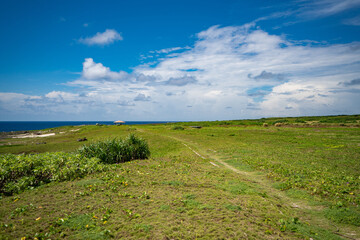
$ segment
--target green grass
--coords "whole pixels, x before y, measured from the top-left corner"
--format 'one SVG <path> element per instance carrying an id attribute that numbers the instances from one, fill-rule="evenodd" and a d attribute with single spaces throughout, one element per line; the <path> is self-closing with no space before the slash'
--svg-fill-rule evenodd
<path id="1" fill-rule="evenodd" d="M 360 168 L 356 161 L 360 158 L 359 144 L 360 140 L 359 128 L 275 128 L 249 127 L 245 128 L 229 127 L 225 128 L 215 127 L 209 127 L 198 130 L 191 130 L 176 132 L 176 136 L 187 141 L 195 142 L 198 148 L 205 149 L 205 153 L 220 157 L 235 167 L 245 171 L 254 170 L 264 171 L 271 178 L 282 183 L 282 190 L 294 188 L 303 189 L 310 193 L 334 200 L 340 199 L 350 204 L 360 204 Z M 228 136 L 234 131 L 239 133 L 235 136 Z M 217 137 L 208 137 L 212 134 Z"/>
<path id="2" fill-rule="evenodd" d="M 338 223 L 342 223 L 349 224 L 356 226 L 360 226 L 360 214 L 357 210 L 352 207 L 349 208 L 345 207 L 333 207 L 326 209 L 324 212 L 326 217 Z"/>
<path id="3" fill-rule="evenodd" d="M 29 153 L 54 152 L 62 151 L 69 152 L 76 151 L 80 147 L 84 145 L 84 142 L 78 142 L 77 139 L 86 137 L 88 139 L 87 144 L 106 139 L 110 139 L 118 137 L 126 137 L 130 133 L 137 131 L 134 128 L 126 126 L 110 126 L 105 125 L 101 126 L 65 126 L 47 130 L 43 133 L 53 133 L 57 134 L 54 136 L 39 138 L 24 138 L 20 139 L 12 138 L 13 139 L 0 140 L 0 143 L 5 144 L 5 145 L 0 146 L 0 153 L 13 153 L 17 154 L 22 153 L 28 154 Z M 47 144 L 37 144 L 45 142 Z"/>
<path id="4" fill-rule="evenodd" d="M 292 117 L 270 118 L 240 120 L 213 121 L 190 122 L 180 123 L 170 123 L 167 125 L 182 126 L 201 126 L 203 127 L 220 126 L 224 127 L 229 126 L 263 126 L 264 122 L 270 125 L 274 125 L 277 123 L 282 123 L 283 126 L 297 126 L 301 127 L 306 126 L 306 127 L 313 126 L 311 127 L 321 126 L 360 126 L 360 115 L 336 115 L 332 116 L 319 116 L 297 117 Z"/>
<path id="5" fill-rule="evenodd" d="M 271 126 L 280 118 L 254 120 L 189 123 L 139 126 L 135 129 L 124 126 L 93 126 L 57 128 L 51 131 L 64 133 L 43 139 L 2 139 L 3 144 L 14 144 L 22 146 L 0 147 L 1 153 L 75 151 L 84 143 L 77 143 L 76 138 L 86 137 L 91 144 L 103 139 L 128 136 L 131 132 L 147 141 L 151 154 L 151 158 L 117 164 L 114 168 L 101 172 L 93 173 L 82 178 L 61 182 L 51 182 L 15 195 L 2 197 L 0 211 L 0 239 L 19 239 L 23 237 L 45 239 L 262 239 L 340 239 L 344 236 L 359 239 L 359 165 L 360 129 L 355 127 L 358 116 L 286 118 L 282 123 L 289 127 L 277 127 Z M 226 168 L 217 159 L 242 171 L 237 173 Z M 183 126 L 183 131 L 173 131 L 173 126 Z M 188 127 L 198 125 L 204 126 L 200 130 Z M 46 141 L 46 144 L 36 145 L 34 141 Z M 269 123 L 269 127 L 262 127 L 263 122 Z M 195 154 L 192 150 L 202 155 L 204 159 Z M 219 165 L 214 167 L 209 160 Z M 74 133 L 69 130 L 80 129 Z M 347 126 L 338 126 L 341 122 Z"/>

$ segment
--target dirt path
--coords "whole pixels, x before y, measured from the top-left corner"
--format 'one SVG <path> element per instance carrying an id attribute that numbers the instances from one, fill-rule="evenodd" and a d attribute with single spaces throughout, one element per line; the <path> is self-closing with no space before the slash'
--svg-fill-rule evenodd
<path id="1" fill-rule="evenodd" d="M 202 153 L 202 150 L 198 148 L 194 151 L 195 147 L 190 145 L 190 143 L 185 140 L 178 137 L 167 135 L 160 135 L 166 137 L 176 140 L 180 142 L 189 149 L 195 154 L 199 157 L 203 159 L 208 159 L 210 164 L 211 164 L 215 167 L 220 167 L 219 164 L 226 168 L 245 177 L 248 181 L 255 184 L 269 196 L 278 199 L 279 203 L 282 205 L 288 206 L 294 209 L 297 213 L 300 216 L 313 224 L 325 229 L 327 229 L 333 233 L 346 239 L 356 240 L 360 240 L 360 231 L 356 230 L 352 227 L 345 226 L 341 228 L 336 225 L 326 218 L 317 213 L 325 208 L 322 206 L 312 206 L 307 203 L 307 201 L 295 199 L 288 197 L 285 192 L 279 190 L 272 187 L 273 182 L 265 177 L 263 174 L 259 174 L 259 172 L 248 172 L 242 171 L 230 165 L 222 160 L 214 154 L 206 154 Z M 145 132 L 150 133 L 150 131 L 143 129 L 137 129 L 141 132 Z M 214 163 L 214 161 L 218 163 Z"/>

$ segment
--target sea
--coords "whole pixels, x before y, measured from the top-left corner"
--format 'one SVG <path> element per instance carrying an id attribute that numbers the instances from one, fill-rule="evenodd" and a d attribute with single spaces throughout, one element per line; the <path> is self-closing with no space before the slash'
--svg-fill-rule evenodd
<path id="1" fill-rule="evenodd" d="M 114 125 L 114 121 L 0 121 L 0 132 L 21 131 L 34 130 L 38 130 L 57 127 L 66 126 L 92 125 L 100 124 L 107 125 Z M 154 124 L 167 123 L 170 121 L 129 121 L 124 124 L 125 125 L 129 125 L 150 124 Z"/>

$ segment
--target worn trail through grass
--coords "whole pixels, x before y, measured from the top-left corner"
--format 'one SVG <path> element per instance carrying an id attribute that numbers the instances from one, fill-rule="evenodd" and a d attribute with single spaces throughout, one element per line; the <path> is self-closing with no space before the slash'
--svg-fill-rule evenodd
<path id="1" fill-rule="evenodd" d="M 311 205 L 306 201 L 290 198 L 284 192 L 274 188 L 273 186 L 273 182 L 265 177 L 262 173 L 254 171 L 248 172 L 240 170 L 221 160 L 221 156 L 209 153 L 212 152 L 216 153 L 216 151 L 209 149 L 211 151 L 205 151 L 199 147 L 195 141 L 192 145 L 187 141 L 177 136 L 176 137 L 165 134 L 160 135 L 164 136 L 180 142 L 200 158 L 209 160 L 210 164 L 216 167 L 220 166 L 211 161 L 215 161 L 220 164 L 225 168 L 231 171 L 241 175 L 248 181 L 257 185 L 260 190 L 266 192 L 267 195 L 277 199 L 280 204 L 292 208 L 307 221 L 312 223 L 333 233 L 346 239 L 356 240 L 360 238 L 360 231 L 354 231 L 354 228 L 346 226 L 341 226 L 336 225 L 327 219 L 317 213 L 324 209 L 323 205 L 314 204 L 316 205 Z M 143 132 L 147 130 L 142 129 L 139 131 Z"/>
<path id="2" fill-rule="evenodd" d="M 71 126 L 47 131 L 57 133 L 40 141 L 35 139 L 2 139 L 0 153 L 9 153 L 74 152 L 82 145 L 77 139 L 87 137 L 89 144 L 111 138 L 123 138 L 132 133 L 146 140 L 151 151 L 150 158 L 112 165 L 110 170 L 94 173 L 71 181 L 55 182 L 21 192 L 13 196 L 0 196 L 0 239 L 130 239 L 309 239 L 317 240 L 360 239 L 358 201 L 360 181 L 358 168 L 354 159 L 359 159 L 360 131 L 354 128 L 283 128 L 248 126 L 205 126 L 201 129 L 195 129 L 177 122 L 181 127 L 175 129 L 172 125 L 116 126 L 90 126 L 76 127 L 76 132 Z"/>

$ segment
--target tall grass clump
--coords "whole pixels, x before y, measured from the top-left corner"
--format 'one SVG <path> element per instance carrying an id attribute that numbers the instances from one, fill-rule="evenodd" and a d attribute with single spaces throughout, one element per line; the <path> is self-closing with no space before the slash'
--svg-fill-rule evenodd
<path id="1" fill-rule="evenodd" d="M 148 145 L 146 141 L 138 137 L 131 133 L 127 138 L 123 139 L 118 138 L 110 139 L 93 143 L 89 145 L 85 145 L 78 150 L 81 155 L 88 158 L 94 157 L 99 158 L 101 162 L 111 164 L 116 163 L 120 163 L 137 159 L 145 159 L 149 157 L 150 153 Z"/>
<path id="2" fill-rule="evenodd" d="M 57 152 L 55 153 L 45 153 L 30 155 L 16 155 L 12 154 L 0 155 L 0 195 L 10 195 L 21 192 L 26 189 L 31 189 L 37 186 L 51 182 L 57 182 L 75 179 L 94 172 L 106 171 L 109 167 L 106 165 L 101 163 L 99 159 L 95 158 L 86 158 L 78 154 L 70 153 Z"/>

